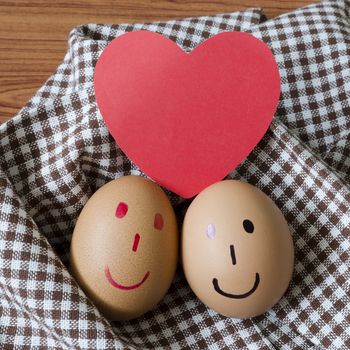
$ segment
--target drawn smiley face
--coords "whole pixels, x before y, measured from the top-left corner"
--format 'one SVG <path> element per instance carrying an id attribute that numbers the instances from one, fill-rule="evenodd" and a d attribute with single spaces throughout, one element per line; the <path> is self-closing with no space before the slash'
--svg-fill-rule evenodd
<path id="1" fill-rule="evenodd" d="M 277 303 L 287 289 L 292 275 L 294 259 L 293 242 L 283 215 L 271 199 L 258 189 L 246 183 L 235 180 L 226 180 L 212 185 L 199 194 L 191 204 L 186 214 L 183 225 L 182 252 L 183 268 L 190 287 L 202 302 L 222 315 L 238 318 L 246 318 L 260 315 Z"/>
<path id="2" fill-rule="evenodd" d="M 83 209 L 78 219 L 72 238 L 70 259 L 72 272 L 82 288 L 106 317 L 113 320 L 123 320 L 135 318 L 150 310 L 163 298 L 171 283 L 176 270 L 178 251 L 178 237 L 176 219 L 171 205 L 167 197 L 158 185 L 146 179 L 136 176 L 127 176 L 110 182 L 99 189 L 89 200 Z"/>
<path id="3" fill-rule="evenodd" d="M 126 291 L 131 291 L 140 287 L 145 283 L 149 276 L 151 272 L 147 271 L 144 275 L 141 281 L 130 285 L 125 285 L 119 282 L 113 278 L 109 267 L 106 263 L 104 270 L 105 275 L 107 279 L 111 286 L 118 289 Z M 120 202 L 117 206 L 115 214 L 116 218 L 119 220 L 123 219 L 128 213 L 128 204 L 124 202 Z M 162 214 L 156 213 L 154 216 L 154 221 L 153 225 L 154 229 L 161 231 L 164 225 L 164 220 Z M 139 247 L 141 236 L 139 233 L 135 233 L 132 245 L 131 246 L 131 251 L 136 253 Z"/>

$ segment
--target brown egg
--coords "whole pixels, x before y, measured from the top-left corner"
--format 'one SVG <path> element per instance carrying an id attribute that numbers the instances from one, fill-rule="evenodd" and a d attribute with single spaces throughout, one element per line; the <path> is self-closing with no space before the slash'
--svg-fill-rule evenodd
<path id="1" fill-rule="evenodd" d="M 72 239 L 70 254 L 71 272 L 87 295 L 107 318 L 114 320 L 125 320 L 135 318 L 152 309 L 165 295 L 173 279 L 176 270 L 178 251 L 178 235 L 175 214 L 167 197 L 160 187 L 154 183 L 141 177 L 135 176 L 126 176 L 108 183 L 99 189 L 89 200 L 83 209 L 76 224 Z"/>
<path id="2" fill-rule="evenodd" d="M 214 184 L 207 188 L 198 195 L 191 204 L 185 216 L 183 227 L 182 252 L 183 266 L 186 277 L 191 288 L 201 301 L 209 307 L 223 315 L 236 318 L 247 318 L 262 314 L 276 304 L 286 291 L 293 272 L 294 254 L 293 242 L 286 222 L 282 214 L 272 200 L 261 191 L 253 186 L 237 180 L 226 180 Z"/>

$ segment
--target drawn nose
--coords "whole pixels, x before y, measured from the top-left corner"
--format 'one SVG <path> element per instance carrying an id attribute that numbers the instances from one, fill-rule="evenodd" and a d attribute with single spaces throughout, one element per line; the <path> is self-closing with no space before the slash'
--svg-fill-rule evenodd
<path id="1" fill-rule="evenodd" d="M 140 239 L 140 235 L 137 233 L 136 232 L 134 239 L 134 241 L 132 249 L 135 253 L 137 250 Z"/>
<path id="2" fill-rule="evenodd" d="M 235 265 L 236 263 L 236 258 L 235 254 L 234 245 L 230 245 L 230 253 L 232 261 L 232 264 Z"/>

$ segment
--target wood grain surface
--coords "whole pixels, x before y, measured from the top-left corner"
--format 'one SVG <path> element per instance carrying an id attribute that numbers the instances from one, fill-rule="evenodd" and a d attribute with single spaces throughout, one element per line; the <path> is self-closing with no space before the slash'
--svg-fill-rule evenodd
<path id="1" fill-rule="evenodd" d="M 63 58 L 67 48 L 67 39 L 69 31 L 75 26 L 85 23 L 119 23 L 161 20 L 236 11 L 252 7 L 262 7 L 268 19 L 302 6 L 308 5 L 312 1 L 302 0 L 289 1 L 265 0 L 188 0 L 91 0 L 58 0 L 54 1 L 40 0 L 0 0 L 0 124 L 14 116 L 18 111 L 54 71 Z"/>

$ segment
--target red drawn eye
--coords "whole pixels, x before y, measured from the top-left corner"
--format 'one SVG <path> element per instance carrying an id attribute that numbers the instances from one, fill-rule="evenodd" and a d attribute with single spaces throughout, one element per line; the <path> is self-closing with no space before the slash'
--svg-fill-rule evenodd
<path id="1" fill-rule="evenodd" d="M 116 215 L 116 217 L 120 219 L 124 217 L 127 213 L 128 209 L 128 205 L 126 203 L 122 202 L 120 202 L 117 207 L 115 215 Z"/>
<path id="2" fill-rule="evenodd" d="M 157 213 L 155 216 L 154 223 L 154 227 L 159 230 L 163 230 L 162 229 L 164 225 L 164 223 L 163 218 L 161 214 Z"/>

